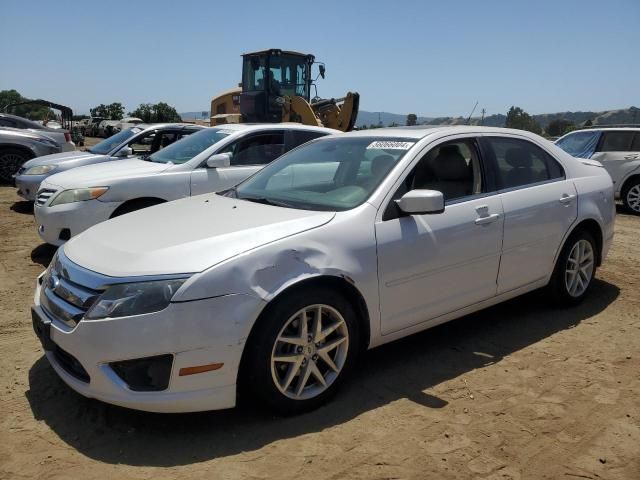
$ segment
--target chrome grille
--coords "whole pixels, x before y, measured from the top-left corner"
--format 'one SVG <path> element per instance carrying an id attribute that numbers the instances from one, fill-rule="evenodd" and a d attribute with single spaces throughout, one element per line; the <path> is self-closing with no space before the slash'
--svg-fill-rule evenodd
<path id="1" fill-rule="evenodd" d="M 40 206 L 45 205 L 46 202 L 55 194 L 56 190 L 50 189 L 45 189 L 40 189 L 37 194 L 36 200 L 36 204 Z"/>
<path id="2" fill-rule="evenodd" d="M 66 268 L 60 262 L 59 255 L 56 255 L 51 264 L 42 278 L 40 298 L 41 306 L 49 316 L 62 322 L 71 327 L 75 327 L 98 297 L 102 291 L 86 287 L 74 282 Z"/>

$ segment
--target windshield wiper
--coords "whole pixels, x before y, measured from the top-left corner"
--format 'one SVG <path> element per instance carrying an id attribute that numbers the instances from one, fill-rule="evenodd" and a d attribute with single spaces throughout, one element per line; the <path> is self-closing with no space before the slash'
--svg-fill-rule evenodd
<path id="1" fill-rule="evenodd" d="M 274 200 L 263 197 L 241 197 L 236 194 L 236 198 L 243 200 L 246 200 L 251 202 L 269 205 L 288 208 L 295 208 L 291 204 L 284 202 Z"/>

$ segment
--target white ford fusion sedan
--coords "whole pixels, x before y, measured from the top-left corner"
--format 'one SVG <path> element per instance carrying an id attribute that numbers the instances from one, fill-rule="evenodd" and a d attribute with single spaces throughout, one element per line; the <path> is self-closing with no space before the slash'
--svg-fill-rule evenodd
<path id="1" fill-rule="evenodd" d="M 523 131 L 477 127 L 413 127 L 356 132 L 317 139 L 284 155 L 235 188 L 159 205 L 97 225 L 64 244 L 37 282 L 32 313 L 34 326 L 53 368 L 66 383 L 83 395 L 130 408 L 162 412 L 182 412 L 234 407 L 238 390 L 279 412 L 299 412 L 319 406 L 335 393 L 363 351 L 544 286 L 558 302 L 571 305 L 583 299 L 612 242 L 615 211 L 612 180 L 598 162 L 573 158 L 542 138 Z"/>

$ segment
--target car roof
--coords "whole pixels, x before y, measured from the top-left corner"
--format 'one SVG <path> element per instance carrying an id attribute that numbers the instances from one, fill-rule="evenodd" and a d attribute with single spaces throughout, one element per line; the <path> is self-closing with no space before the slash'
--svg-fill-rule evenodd
<path id="1" fill-rule="evenodd" d="M 241 131 L 262 130 L 276 130 L 284 128 L 294 130 L 314 131 L 328 133 L 342 133 L 338 130 L 324 127 L 306 125 L 294 122 L 285 122 L 281 123 L 232 123 L 219 125 L 211 128 L 217 128 L 225 130 Z"/>
<path id="2" fill-rule="evenodd" d="M 138 128 L 143 130 L 154 129 L 162 129 L 181 128 L 192 127 L 196 129 L 208 128 L 203 126 L 195 124 L 185 123 L 156 123 L 152 124 L 146 123 L 140 123 L 129 128 Z"/>
<path id="3" fill-rule="evenodd" d="M 414 126 L 377 128 L 375 129 L 359 130 L 343 134 L 349 136 L 375 137 L 390 138 L 402 138 L 421 139 L 430 136 L 442 136 L 459 134 L 482 133 L 509 134 L 515 134 L 535 138 L 542 138 L 537 135 L 527 131 L 498 127 L 475 126 L 459 125 L 418 125 Z"/>
<path id="4" fill-rule="evenodd" d="M 618 131 L 622 130 L 635 131 L 640 131 L 640 127 L 636 126 L 624 126 L 620 126 L 594 127 L 580 128 L 568 133 L 591 131 Z"/>

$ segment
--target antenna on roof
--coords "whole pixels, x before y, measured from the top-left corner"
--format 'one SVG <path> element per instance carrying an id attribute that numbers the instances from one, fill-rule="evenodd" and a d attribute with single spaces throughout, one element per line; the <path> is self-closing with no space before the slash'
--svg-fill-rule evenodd
<path id="1" fill-rule="evenodd" d="M 472 110 L 467 119 L 466 124 L 466 125 L 470 125 L 470 120 L 478 104 L 478 102 L 477 100 Z"/>

